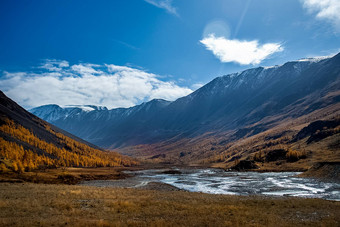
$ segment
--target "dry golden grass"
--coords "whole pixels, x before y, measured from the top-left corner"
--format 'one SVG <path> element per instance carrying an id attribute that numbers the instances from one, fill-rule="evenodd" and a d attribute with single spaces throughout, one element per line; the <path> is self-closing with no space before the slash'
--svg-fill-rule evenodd
<path id="1" fill-rule="evenodd" d="M 294 226 L 340 226 L 340 202 L 328 201 L 316 199 L 249 197 L 218 195 L 212 195 L 200 193 L 178 192 L 166 192 L 130 189 L 97 188 L 87 186 L 34 184 L 30 183 L 18 184 L 0 183 L 0 226 L 127 226 Z"/>
<path id="2" fill-rule="evenodd" d="M 11 172 L 1 173 L 0 178 L 0 182 L 14 182 L 18 181 L 23 182 L 43 183 L 52 184 L 76 184 L 84 180 L 101 180 L 118 179 L 122 179 L 128 177 L 128 175 L 123 173 L 122 170 L 136 170 L 142 167 L 111 167 L 89 168 L 83 168 L 65 167 L 60 168 L 56 168 L 41 170 L 34 170 L 30 172 L 26 172 L 20 173 Z"/>

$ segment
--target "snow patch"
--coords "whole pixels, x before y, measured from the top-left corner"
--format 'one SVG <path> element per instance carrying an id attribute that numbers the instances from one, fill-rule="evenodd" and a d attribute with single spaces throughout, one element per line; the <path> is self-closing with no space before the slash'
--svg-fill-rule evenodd
<path id="1" fill-rule="evenodd" d="M 307 62 L 316 63 L 326 59 L 328 59 L 334 56 L 334 55 L 330 56 L 321 56 L 309 58 L 303 58 L 296 61 L 297 62 Z"/>

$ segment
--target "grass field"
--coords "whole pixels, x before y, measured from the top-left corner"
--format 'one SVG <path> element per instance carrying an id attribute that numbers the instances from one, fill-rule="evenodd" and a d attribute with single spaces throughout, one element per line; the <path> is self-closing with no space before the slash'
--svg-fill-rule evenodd
<path id="1" fill-rule="evenodd" d="M 121 171 L 126 169 L 133 170 L 140 168 L 138 167 L 128 167 L 130 168 L 122 167 L 112 167 L 90 168 L 81 168 L 65 167 L 63 168 L 54 168 L 42 170 L 34 170 L 30 172 L 16 173 L 11 171 L 6 173 L 1 173 L 0 178 L 0 182 L 31 182 L 36 183 L 59 184 L 76 184 L 83 180 L 105 180 L 120 179 L 129 177 Z"/>
<path id="2" fill-rule="evenodd" d="M 322 200 L 318 199 L 310 199 L 279 197 L 236 196 L 216 195 L 178 191 L 169 192 L 148 190 L 107 188 L 98 188 L 86 186 L 53 184 L 13 183 L 0 183 L 0 226 L 340 226 L 340 202 Z"/>

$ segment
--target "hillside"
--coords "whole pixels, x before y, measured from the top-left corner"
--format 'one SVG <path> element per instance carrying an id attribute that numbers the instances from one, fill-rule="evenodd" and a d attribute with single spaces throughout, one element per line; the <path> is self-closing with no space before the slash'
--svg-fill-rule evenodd
<path id="1" fill-rule="evenodd" d="M 19 172 L 55 167 L 88 167 L 134 165 L 134 161 L 126 157 L 114 152 L 106 152 L 94 146 L 51 125 L 28 112 L 7 97 L 0 90 L 0 167 L 2 172 L 12 171 Z"/>
<path id="2" fill-rule="evenodd" d="M 133 154 L 151 162 L 203 165 L 226 168 L 231 168 L 236 165 L 243 159 L 247 164 L 237 170 L 248 170 L 247 163 L 251 164 L 252 170 L 265 171 L 304 171 L 311 167 L 316 163 L 321 162 L 340 162 L 340 105 L 335 105 L 295 119 L 287 119 L 274 123 L 278 124 L 269 129 L 259 133 L 253 134 L 256 127 L 251 127 L 239 131 L 248 129 L 248 133 L 239 138 L 235 138 L 235 134 L 241 133 L 237 130 L 234 130 L 223 133 L 216 133 L 212 132 L 193 138 L 188 138 L 177 140 L 168 141 L 147 145 L 142 145 L 122 148 L 121 152 L 129 155 Z M 329 126 L 324 126 L 310 130 L 316 124 Z"/>

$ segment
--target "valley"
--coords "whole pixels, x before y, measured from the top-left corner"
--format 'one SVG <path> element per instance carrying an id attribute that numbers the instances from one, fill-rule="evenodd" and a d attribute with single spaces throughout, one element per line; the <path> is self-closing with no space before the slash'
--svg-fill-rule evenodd
<path id="1" fill-rule="evenodd" d="M 133 0 L 129 1 L 89 0 L 0 0 L 0 131 L 0 227 L 62 226 L 135 227 L 220 227 L 261 227 L 340 226 L 340 0 L 212 0 Z"/>
<path id="2" fill-rule="evenodd" d="M 271 226 L 338 225 L 340 221 L 337 215 L 340 198 L 340 101 L 340 54 L 333 57 L 314 60 L 289 62 L 283 65 L 265 69 L 261 67 L 217 78 L 191 94 L 172 102 L 157 99 L 130 108 L 108 109 L 104 107 L 79 105 L 62 107 L 53 104 L 34 108 L 28 112 L 4 94 L 0 93 L 0 155 L 0 189 L 1 225 L 28 225 L 117 226 L 146 226 L 201 225 L 205 223 L 216 226 L 255 226 L 262 225 Z M 298 82 L 291 83 L 292 77 L 299 77 Z M 213 219 L 206 210 L 214 211 Z M 273 74 L 280 76 L 274 81 Z M 283 88 L 278 90 L 279 83 Z"/>

